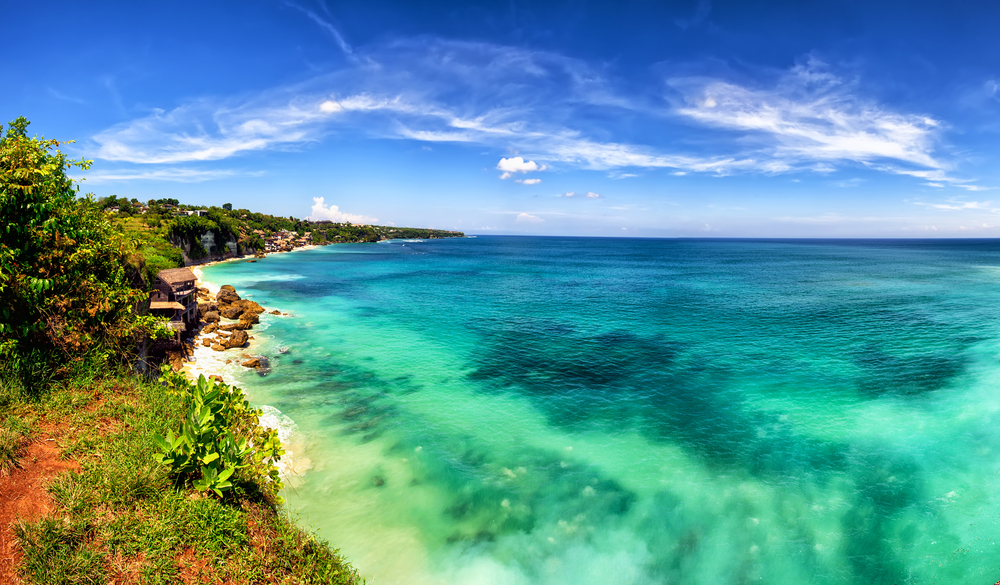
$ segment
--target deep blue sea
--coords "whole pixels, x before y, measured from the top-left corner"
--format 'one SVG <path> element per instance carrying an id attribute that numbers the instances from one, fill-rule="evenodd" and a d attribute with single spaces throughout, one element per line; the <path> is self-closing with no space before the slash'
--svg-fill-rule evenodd
<path id="1" fill-rule="evenodd" d="M 371 583 L 381 584 L 905 584 L 994 584 L 1000 576 L 1000 241 L 602 239 L 598 238 L 487 237 L 339 245 L 207 267 L 205 281 L 236 286 L 241 294 L 289 316 L 263 315 L 250 351 L 270 357 L 272 372 L 262 377 L 203 347 L 198 353 L 200 369 L 236 380 L 281 430 L 290 449 L 285 468 L 289 508 L 348 557 Z"/>

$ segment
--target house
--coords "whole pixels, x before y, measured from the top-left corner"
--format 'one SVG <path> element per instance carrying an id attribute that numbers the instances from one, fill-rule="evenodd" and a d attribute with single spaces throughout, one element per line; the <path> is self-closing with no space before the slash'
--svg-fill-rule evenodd
<path id="1" fill-rule="evenodd" d="M 153 315 L 168 317 L 170 321 L 170 327 L 179 333 L 194 325 L 197 320 L 196 276 L 189 268 L 177 268 L 160 271 L 154 283 L 154 289 L 151 294 L 150 309 Z"/>

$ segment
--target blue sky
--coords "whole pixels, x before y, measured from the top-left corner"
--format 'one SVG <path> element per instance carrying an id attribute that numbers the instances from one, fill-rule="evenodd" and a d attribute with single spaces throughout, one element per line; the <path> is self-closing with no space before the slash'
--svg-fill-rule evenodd
<path id="1" fill-rule="evenodd" d="M 2 121 L 24 114 L 40 136 L 77 141 L 66 150 L 95 161 L 83 184 L 84 192 L 218 205 L 227 203 L 275 214 L 463 230 L 469 233 L 635 236 L 866 237 L 994 237 L 1000 234 L 1000 40 L 1000 3 L 888 2 L 514 2 L 258 1 L 239 2 L 5 3 L 0 12 L 9 34 L 0 36 Z"/>

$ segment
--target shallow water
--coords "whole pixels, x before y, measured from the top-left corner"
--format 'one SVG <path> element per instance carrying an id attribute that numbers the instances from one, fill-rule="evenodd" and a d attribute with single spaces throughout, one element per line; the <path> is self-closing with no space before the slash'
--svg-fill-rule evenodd
<path id="1" fill-rule="evenodd" d="M 1000 244 L 992 241 L 771 241 L 483 237 L 469 239 L 334 246 L 205 268 L 205 280 L 236 286 L 241 293 L 291 316 L 262 315 L 253 351 L 269 356 L 274 370 L 263 378 L 200 350 L 198 367 L 238 379 L 289 441 L 287 501 L 304 522 L 340 548 L 372 583 L 585 583 L 770 584 L 993 583 L 1000 578 L 1000 391 Z"/>

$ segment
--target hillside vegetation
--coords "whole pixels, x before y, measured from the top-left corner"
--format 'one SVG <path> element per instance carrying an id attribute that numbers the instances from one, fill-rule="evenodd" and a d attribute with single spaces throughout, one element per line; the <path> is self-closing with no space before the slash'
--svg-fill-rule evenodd
<path id="1" fill-rule="evenodd" d="M 360 580 L 350 565 L 325 543 L 298 528 L 282 510 L 277 464 L 283 452 L 275 431 L 259 426 L 260 412 L 249 406 L 240 389 L 201 378 L 195 385 L 166 369 L 157 376 L 139 376 L 132 370 L 148 339 L 169 335 L 161 321 L 146 314 L 150 284 L 158 269 L 179 265 L 184 259 L 170 239 L 196 237 L 203 228 L 223 236 L 243 235 L 250 222 L 229 212 L 194 218 L 109 211 L 105 202 L 81 196 L 66 170 L 89 167 L 89 161 L 66 159 L 57 141 L 28 136 L 28 122 L 21 117 L 0 130 L 0 583 L 355 583 Z M 255 223 L 281 229 L 296 222 L 263 216 Z"/>
<path id="2" fill-rule="evenodd" d="M 329 244 L 375 242 L 388 239 L 430 239 L 465 236 L 462 232 L 422 228 L 396 227 L 307 220 L 263 214 L 245 209 L 233 209 L 231 204 L 206 207 L 184 204 L 173 198 L 153 200 L 142 203 L 135 199 L 129 200 L 112 195 L 98 200 L 97 205 L 106 211 L 132 236 L 141 239 L 149 266 L 179 266 L 183 259 L 179 253 L 175 258 L 165 249 L 171 246 L 184 253 L 193 262 L 224 256 L 235 248 L 235 255 L 252 254 L 269 251 L 267 243 L 281 237 L 284 243 L 271 249 L 288 249 L 286 243 L 324 245 Z M 204 241 L 212 241 L 212 246 L 206 246 Z"/>

